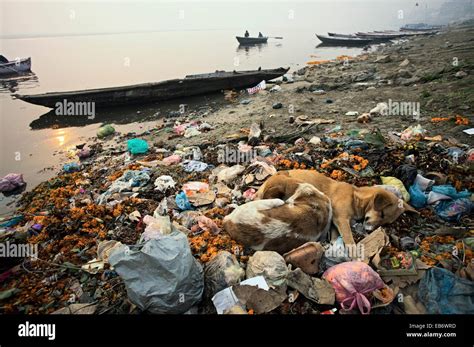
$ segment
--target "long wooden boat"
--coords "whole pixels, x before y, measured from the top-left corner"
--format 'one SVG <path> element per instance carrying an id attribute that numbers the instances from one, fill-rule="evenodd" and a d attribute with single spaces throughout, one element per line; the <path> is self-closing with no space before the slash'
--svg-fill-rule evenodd
<path id="1" fill-rule="evenodd" d="M 353 34 L 342 34 L 338 33 L 328 32 L 328 35 L 332 37 L 350 38 L 357 38 L 357 36 Z"/>
<path id="2" fill-rule="evenodd" d="M 436 31 L 442 28 L 442 26 L 438 25 L 430 25 L 423 23 L 417 23 L 413 24 L 407 24 L 399 29 L 402 31 L 418 31 L 422 32 L 427 31 Z"/>
<path id="3" fill-rule="evenodd" d="M 259 44 L 266 43 L 268 39 L 268 37 L 246 37 L 236 36 L 237 41 L 242 45 L 246 45 Z"/>
<path id="4" fill-rule="evenodd" d="M 0 63 L 0 77 L 10 76 L 14 76 L 23 73 L 31 71 L 31 58 L 25 58 L 17 60 L 7 62 L 5 63 Z"/>
<path id="5" fill-rule="evenodd" d="M 212 73 L 193 75 L 189 75 L 182 79 L 176 79 L 153 83 L 149 83 L 127 86 L 64 92 L 55 92 L 33 95 L 24 95 L 14 94 L 13 96 L 26 102 L 47 107 L 54 108 L 58 102 L 63 103 L 66 99 L 68 103 L 70 102 L 94 102 L 96 106 L 101 107 L 119 106 L 131 104 L 143 104 L 158 101 L 204 94 L 229 89 L 240 89 L 254 86 L 264 80 L 268 81 L 279 77 L 285 74 L 290 68 L 280 68 L 275 69 L 244 71 L 235 71 L 231 72 L 219 71 Z"/>
<path id="6" fill-rule="evenodd" d="M 324 44 L 328 45 L 345 46 L 363 46 L 372 43 L 371 39 L 340 37 L 332 36 L 320 35 L 316 34 L 317 38 Z"/>

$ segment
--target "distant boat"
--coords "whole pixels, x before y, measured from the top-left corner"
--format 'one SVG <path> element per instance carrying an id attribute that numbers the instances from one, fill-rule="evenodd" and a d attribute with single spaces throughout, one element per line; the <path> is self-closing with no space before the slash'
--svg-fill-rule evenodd
<path id="1" fill-rule="evenodd" d="M 31 58 L 24 58 L 19 60 L 4 62 L 0 62 L 0 77 L 17 75 L 21 73 L 30 72 L 31 70 Z"/>
<path id="2" fill-rule="evenodd" d="M 246 37 L 236 36 L 236 38 L 241 45 L 246 45 L 259 44 L 266 43 L 268 39 L 268 37 Z"/>
<path id="3" fill-rule="evenodd" d="M 414 24 L 407 24 L 399 29 L 402 31 L 435 31 L 441 29 L 441 26 L 439 25 L 430 25 L 423 23 L 418 23 Z"/>
<path id="4" fill-rule="evenodd" d="M 75 103 L 94 102 L 96 106 L 103 107 L 120 106 L 134 104 L 143 104 L 177 98 L 186 97 L 210 93 L 222 90 L 235 89 L 240 89 L 254 86 L 264 80 L 268 81 L 283 76 L 290 68 L 279 68 L 275 69 L 225 72 L 226 71 L 217 71 L 213 73 L 200 74 L 187 76 L 183 79 L 176 79 L 159 82 L 117 87 L 64 92 L 56 92 L 32 95 L 22 95 L 14 94 L 13 96 L 23 101 L 38 105 L 54 108 L 58 102 L 62 103 L 66 100 Z"/>
<path id="5" fill-rule="evenodd" d="M 346 46 L 363 46 L 372 43 L 372 39 L 366 39 L 354 37 L 344 37 L 330 36 L 320 35 L 316 34 L 317 38 L 325 44 L 327 45 Z"/>

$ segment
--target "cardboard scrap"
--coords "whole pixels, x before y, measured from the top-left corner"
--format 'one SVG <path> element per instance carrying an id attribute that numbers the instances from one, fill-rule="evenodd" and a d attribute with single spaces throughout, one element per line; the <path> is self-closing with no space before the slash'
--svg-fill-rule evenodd
<path id="1" fill-rule="evenodd" d="M 374 231 L 358 243 L 358 249 L 362 249 L 362 257 L 361 261 L 362 261 L 368 264 L 371 258 L 375 255 L 380 252 L 380 251 L 384 246 L 389 244 L 389 240 L 383 228 L 379 227 Z"/>
<path id="2" fill-rule="evenodd" d="M 297 290 L 307 298 L 319 304 L 324 304 L 333 305 L 335 301 L 335 292 L 333 288 L 330 283 L 323 279 L 315 278 L 310 276 L 306 274 L 298 267 L 296 270 L 289 272 L 287 279 L 288 279 L 288 286 L 289 286 Z"/>

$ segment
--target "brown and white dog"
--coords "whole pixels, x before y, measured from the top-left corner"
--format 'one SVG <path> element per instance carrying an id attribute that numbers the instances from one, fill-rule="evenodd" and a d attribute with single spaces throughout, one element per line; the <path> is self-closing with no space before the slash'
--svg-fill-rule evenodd
<path id="1" fill-rule="evenodd" d="M 379 187 L 357 187 L 347 183 L 334 180 L 322 174 L 312 170 L 291 170 L 287 171 L 281 171 L 271 177 L 261 186 L 256 195 L 256 199 L 271 199 L 277 197 L 283 200 L 287 194 L 285 186 L 288 179 L 295 179 L 312 185 L 320 191 L 330 198 L 333 211 L 332 221 L 341 235 L 345 244 L 354 244 L 350 223 L 352 219 L 357 220 L 363 220 L 365 229 L 371 231 L 382 225 L 394 222 L 400 215 L 406 211 L 419 213 L 408 204 L 391 193 Z"/>
<path id="2" fill-rule="evenodd" d="M 237 207 L 233 212 L 224 218 L 223 228 L 232 238 L 246 246 L 258 250 L 271 250 L 281 253 L 285 253 L 309 241 L 318 241 L 323 235 L 328 233 L 331 225 L 332 211 L 330 199 L 312 185 L 293 178 L 286 177 L 277 188 L 282 191 L 278 194 L 274 191 L 271 199 L 253 201 Z M 280 198 L 285 195 L 285 199 Z"/>

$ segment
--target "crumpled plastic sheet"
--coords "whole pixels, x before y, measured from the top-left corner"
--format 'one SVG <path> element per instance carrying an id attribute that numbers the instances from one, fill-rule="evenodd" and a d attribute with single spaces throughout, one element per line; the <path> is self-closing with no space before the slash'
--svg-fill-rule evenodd
<path id="1" fill-rule="evenodd" d="M 474 282 L 459 277 L 445 269 L 434 267 L 426 272 L 425 276 L 421 279 L 418 290 L 418 297 L 425 306 L 428 314 L 474 314 Z"/>
<path id="2" fill-rule="evenodd" d="M 435 210 L 438 216 L 444 220 L 449 221 L 458 221 L 462 216 L 466 214 L 470 214 L 473 209 L 473 203 L 469 199 L 465 198 L 462 198 L 454 200 L 444 200 L 440 202 L 436 205 Z"/>
<path id="3" fill-rule="evenodd" d="M 99 204 L 104 204 L 107 200 L 112 194 L 121 192 L 131 190 L 132 187 L 141 187 L 147 184 L 150 179 L 150 174 L 149 176 L 148 170 L 127 170 L 115 181 L 112 184 L 107 190 L 98 197 L 97 202 Z"/>
<path id="4" fill-rule="evenodd" d="M 0 179 L 0 192 L 9 192 L 26 185 L 26 183 L 23 179 L 23 175 L 21 174 L 11 173 L 9 174 L 8 174 L 4 177 Z"/>
<path id="5" fill-rule="evenodd" d="M 209 165 L 206 163 L 200 161 L 192 160 L 187 160 L 182 163 L 183 167 L 185 172 L 200 172 L 205 171 L 208 167 Z"/>
<path id="6" fill-rule="evenodd" d="M 457 191 L 453 186 L 449 185 L 437 185 L 439 186 L 434 186 L 432 187 L 432 191 L 448 196 L 454 199 L 463 198 L 469 198 L 472 194 L 467 190 L 462 191 L 458 192 Z"/>
<path id="7" fill-rule="evenodd" d="M 113 251 L 109 257 L 109 262 L 124 281 L 129 299 L 142 310 L 157 314 L 180 314 L 187 311 L 201 300 L 204 288 L 203 268 L 191 253 L 186 235 L 173 229 L 173 232 L 158 239 L 152 239 L 148 241 L 138 250 L 132 250 L 127 246 L 123 246 Z"/>

